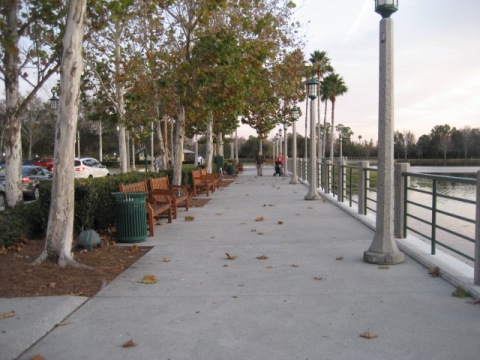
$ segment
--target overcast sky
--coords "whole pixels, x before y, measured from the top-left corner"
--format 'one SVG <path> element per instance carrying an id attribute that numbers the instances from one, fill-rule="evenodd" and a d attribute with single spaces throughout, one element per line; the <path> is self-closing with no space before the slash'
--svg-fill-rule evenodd
<path id="1" fill-rule="evenodd" d="M 429 132 L 436 125 L 448 124 L 461 129 L 465 126 L 480 127 L 480 0 L 399 0 L 399 9 L 392 17 L 394 21 L 394 44 L 395 130 L 410 130 L 418 137 Z M 336 72 L 342 77 L 349 90 L 347 94 L 338 98 L 336 104 L 335 123 L 351 127 L 354 133 L 354 140 L 358 141 L 359 134 L 364 140 L 377 139 L 378 119 L 378 81 L 379 51 L 378 40 L 380 16 L 374 10 L 374 0 L 294 0 L 298 7 L 296 13 L 306 37 L 305 57 L 307 61 L 314 50 L 326 51 Z M 296 130 L 304 136 L 304 119 L 300 119 Z M 239 135 L 247 136 L 256 134 L 242 126 Z M 271 135 L 278 131 L 278 127 Z"/>

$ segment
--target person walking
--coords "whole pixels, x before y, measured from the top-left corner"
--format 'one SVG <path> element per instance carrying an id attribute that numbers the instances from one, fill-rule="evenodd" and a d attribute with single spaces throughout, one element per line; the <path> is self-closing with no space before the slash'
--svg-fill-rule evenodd
<path id="1" fill-rule="evenodd" d="M 260 152 L 258 152 L 256 156 L 257 175 L 258 176 L 263 176 L 262 172 L 263 158 L 263 154 Z"/>

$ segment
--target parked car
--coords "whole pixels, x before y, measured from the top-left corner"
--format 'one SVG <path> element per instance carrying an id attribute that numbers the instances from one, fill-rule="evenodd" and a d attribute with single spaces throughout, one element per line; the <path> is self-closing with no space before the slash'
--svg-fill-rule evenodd
<path id="1" fill-rule="evenodd" d="M 40 194 L 39 189 L 40 182 L 44 180 L 52 180 L 52 173 L 47 170 L 47 169 L 40 166 L 22 166 L 21 190 L 25 199 L 32 199 L 37 200 Z M 5 178 L 5 168 L 0 170 L 0 183 L 4 188 Z"/>
<path id="2" fill-rule="evenodd" d="M 34 159 L 27 159 L 23 161 L 22 164 L 23 165 L 34 165 L 34 164 L 36 160 Z"/>
<path id="3" fill-rule="evenodd" d="M 111 175 L 110 174 L 107 168 L 97 160 L 93 158 L 75 158 L 74 171 L 75 169 L 75 178 L 88 178 L 103 177 Z"/>
<path id="4" fill-rule="evenodd" d="M 0 211 L 5 211 L 6 205 L 6 195 L 4 186 L 1 182 L 0 185 Z"/>
<path id="5" fill-rule="evenodd" d="M 45 159 L 41 159 L 34 162 L 33 165 L 37 166 L 41 166 L 47 168 L 48 171 L 53 172 L 54 167 L 53 164 L 53 159 L 51 158 L 43 158 Z"/>

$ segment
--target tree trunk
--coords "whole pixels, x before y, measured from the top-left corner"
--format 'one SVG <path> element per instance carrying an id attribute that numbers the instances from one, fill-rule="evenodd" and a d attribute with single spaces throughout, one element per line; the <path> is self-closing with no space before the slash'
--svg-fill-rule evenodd
<path id="1" fill-rule="evenodd" d="M 6 109 L 4 124 L 6 172 L 5 187 L 8 207 L 13 207 L 23 201 L 23 196 L 20 189 L 21 169 L 22 152 L 21 137 L 21 122 L 17 114 L 19 98 L 19 84 L 18 80 L 19 74 L 18 66 L 19 62 L 18 55 L 17 8 L 18 5 L 16 0 L 6 0 L 4 5 L 6 18 L 6 25 L 2 33 L 8 44 L 6 44 L 14 50 L 9 51 L 5 51 L 4 59 L 5 75 Z"/>
<path id="2" fill-rule="evenodd" d="M 103 127 L 101 119 L 99 122 L 99 161 L 102 162 L 103 160 Z"/>
<path id="3" fill-rule="evenodd" d="M 223 134 L 222 132 L 218 132 L 217 137 L 217 154 L 223 157 L 224 157 L 224 149 Z"/>
<path id="4" fill-rule="evenodd" d="M 63 57 L 61 71 L 60 96 L 55 138 L 53 184 L 52 185 L 51 200 L 45 246 L 44 250 L 35 263 L 39 263 L 48 258 L 58 260 L 58 264 L 63 267 L 68 265 L 81 266 L 74 259 L 71 251 L 73 238 L 74 210 L 74 173 L 71 168 L 74 161 L 75 143 L 75 138 L 78 116 L 80 85 L 80 77 L 83 70 L 82 47 L 84 25 L 86 14 L 86 0 L 71 0 L 68 5 L 68 9 L 65 33 L 63 39 Z"/>
<path id="5" fill-rule="evenodd" d="M 336 102 L 332 101 L 331 120 L 331 135 L 330 154 L 330 158 L 332 166 L 333 166 L 334 154 L 334 115 L 335 103 Z"/>
<path id="6" fill-rule="evenodd" d="M 122 27 L 118 20 L 115 25 L 115 68 L 116 78 L 115 82 L 117 99 L 117 106 L 119 125 L 119 130 L 118 137 L 119 145 L 120 171 L 123 173 L 128 172 L 128 150 L 126 142 L 125 115 L 125 110 L 124 99 L 125 89 L 122 81 L 118 80 L 123 76 L 123 69 L 121 65 L 123 61 L 121 53 L 121 39 Z"/>
<path id="7" fill-rule="evenodd" d="M 178 118 L 175 124 L 176 125 L 175 138 L 175 146 L 173 166 L 173 176 L 172 183 L 175 185 L 181 185 L 182 175 L 182 164 L 183 146 L 185 130 L 185 108 L 182 103 L 179 108 Z"/>
<path id="8" fill-rule="evenodd" d="M 323 138 L 322 151 L 323 157 L 327 157 L 325 156 L 326 152 L 327 132 L 326 121 L 327 117 L 328 101 L 329 100 L 325 100 L 325 107 L 324 120 L 323 125 L 324 123 L 324 131 Z"/>
<path id="9" fill-rule="evenodd" d="M 206 153 L 206 163 L 207 167 L 206 168 L 208 173 L 212 173 L 213 167 L 213 123 L 212 116 L 210 113 L 209 118 L 209 120 L 207 124 L 207 131 L 206 138 L 207 136 Z"/>
<path id="10" fill-rule="evenodd" d="M 166 154 L 164 139 L 162 131 L 161 121 L 159 119 L 156 123 L 157 133 L 157 139 L 159 143 L 159 155 L 161 158 L 161 164 L 162 162 L 164 168 L 168 167 L 167 166 L 167 152 Z M 164 118 L 166 123 L 166 115 Z"/>

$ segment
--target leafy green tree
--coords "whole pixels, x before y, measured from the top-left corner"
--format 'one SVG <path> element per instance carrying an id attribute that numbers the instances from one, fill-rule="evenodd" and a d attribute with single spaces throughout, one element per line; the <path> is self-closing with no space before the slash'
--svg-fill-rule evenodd
<path id="1" fill-rule="evenodd" d="M 333 164 L 334 149 L 333 151 L 334 139 L 334 131 L 333 133 L 334 125 L 334 120 L 335 106 L 337 97 L 343 95 L 348 91 L 348 87 L 346 86 L 342 77 L 335 73 L 331 73 L 322 81 L 322 85 L 321 87 L 323 95 L 330 100 L 332 106 L 331 113 L 331 127 L 330 158 Z"/>
<path id="2" fill-rule="evenodd" d="M 452 128 L 447 124 L 443 125 L 436 125 L 431 131 L 430 138 L 431 136 L 432 141 L 443 156 L 444 164 L 446 164 L 447 153 L 450 148 L 451 144 L 451 140 Z"/>
<path id="3" fill-rule="evenodd" d="M 321 92 L 320 85 L 323 78 L 328 74 L 333 72 L 334 70 L 330 63 L 330 59 L 327 57 L 327 53 L 324 51 L 319 51 L 317 50 L 310 54 L 311 71 L 315 76 L 319 83 L 318 94 L 322 93 Z M 320 106 L 322 101 L 321 96 L 317 96 L 317 104 L 318 138 L 321 138 L 320 128 L 321 120 L 321 113 Z M 318 147 L 318 156 L 322 159 L 324 156 L 324 150 L 325 148 L 324 143 L 326 140 L 326 135 L 324 132 L 324 140 L 317 143 Z"/>
<path id="4" fill-rule="evenodd" d="M 60 36 L 64 11 L 63 1 L 57 0 L 4 0 L 1 6 L 0 23 L 1 27 L 0 42 L 0 55 L 4 61 L 0 64 L 0 78 L 5 82 L 6 107 L 3 131 L 4 131 L 4 145 L 6 157 L 6 180 L 5 184 L 8 206 L 12 207 L 24 200 L 20 188 L 22 152 L 21 137 L 21 116 L 26 109 L 28 104 L 35 96 L 39 90 L 59 68 Z M 20 81 L 22 81 L 28 89 L 24 98 L 19 97 Z M 35 68 L 36 78 L 28 69 Z"/>

